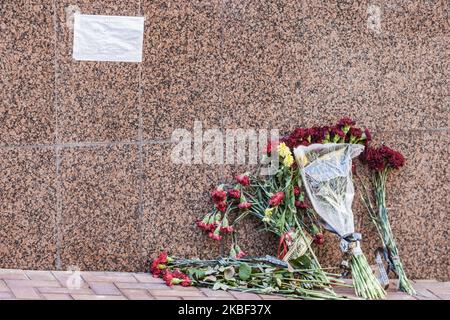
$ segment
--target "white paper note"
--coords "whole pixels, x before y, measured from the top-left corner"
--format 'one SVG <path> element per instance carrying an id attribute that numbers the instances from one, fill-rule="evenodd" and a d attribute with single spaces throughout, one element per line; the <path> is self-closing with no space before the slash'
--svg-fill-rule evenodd
<path id="1" fill-rule="evenodd" d="M 142 58 L 143 33 L 144 25 L 144 17 L 114 16 L 74 14 L 74 28 L 73 57 L 75 60 L 106 61 L 141 62 Z"/>

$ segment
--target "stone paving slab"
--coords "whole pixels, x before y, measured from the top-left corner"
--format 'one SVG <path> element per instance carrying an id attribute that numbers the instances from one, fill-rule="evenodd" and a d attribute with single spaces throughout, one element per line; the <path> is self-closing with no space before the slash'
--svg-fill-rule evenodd
<path id="1" fill-rule="evenodd" d="M 43 300 L 281 300 L 286 298 L 275 295 L 247 293 L 233 291 L 215 291 L 207 288 L 185 287 L 178 286 L 168 287 L 161 279 L 155 278 L 146 273 L 100 272 L 79 271 L 71 272 L 66 271 L 24 270 L 0 269 L 0 300 L 38 299 Z M 415 280 L 413 284 L 418 294 L 413 297 L 396 290 L 396 281 L 393 280 L 388 290 L 388 300 L 450 300 L 450 282 L 446 282 L 434 280 Z M 352 288 L 337 288 L 335 292 L 352 298 L 356 297 Z"/>

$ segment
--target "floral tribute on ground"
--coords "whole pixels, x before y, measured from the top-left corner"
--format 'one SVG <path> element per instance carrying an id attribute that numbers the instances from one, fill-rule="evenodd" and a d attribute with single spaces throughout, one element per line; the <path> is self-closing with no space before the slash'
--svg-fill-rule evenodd
<path id="1" fill-rule="evenodd" d="M 343 118 L 336 125 L 307 128 L 298 128 L 278 141 L 269 141 L 262 158 L 276 157 L 280 164 L 270 175 L 263 175 L 262 170 L 266 169 L 262 165 L 253 172 L 247 172 L 235 177 L 233 182 L 220 184 L 211 193 L 213 209 L 195 223 L 212 240 L 224 242 L 227 238 L 232 240 L 228 256 L 213 260 L 169 258 L 164 253 L 152 263 L 152 273 L 156 276 L 162 276 L 169 285 L 188 285 L 188 278 L 193 285 L 209 286 L 215 289 L 232 289 L 264 293 L 270 292 L 311 299 L 342 299 L 332 290 L 335 285 L 346 285 L 339 279 L 341 274 L 322 268 L 314 252 L 324 243 L 323 231 L 328 230 L 341 237 L 341 250 L 350 263 L 356 293 L 363 298 L 376 299 L 385 297 L 385 292 L 373 274 L 359 246 L 361 235 L 355 232 L 351 207 L 354 195 L 352 176 L 354 165 L 351 160 L 368 147 L 372 138 L 369 131 L 356 127 L 355 122 L 348 118 Z M 238 226 L 251 216 L 257 218 L 265 231 L 273 233 L 279 238 L 277 257 L 256 258 L 247 256 L 238 243 Z"/>
<path id="2" fill-rule="evenodd" d="M 360 156 L 362 162 L 368 165 L 371 173 L 370 179 L 372 186 L 375 205 L 372 202 L 367 189 L 363 184 L 363 188 L 366 190 L 366 194 L 362 194 L 362 199 L 368 211 L 369 215 L 377 230 L 383 246 L 383 256 L 387 257 L 389 267 L 396 273 L 399 279 L 398 289 L 411 295 L 415 294 L 415 290 L 408 279 L 399 256 L 399 252 L 397 247 L 392 229 L 389 221 L 388 210 L 386 204 L 386 185 L 389 174 L 394 170 L 400 169 L 404 165 L 405 160 L 402 154 L 384 145 L 377 148 L 368 147 Z"/>
<path id="3" fill-rule="evenodd" d="M 163 251 L 158 258 L 152 263 L 151 271 L 155 277 L 162 277 L 168 286 L 176 285 L 187 286 L 192 285 L 211 288 L 215 290 L 226 290 L 231 289 L 240 291 L 267 294 L 275 293 L 290 297 L 312 300 L 321 300 L 326 299 L 343 300 L 347 298 L 334 293 L 330 286 L 331 283 L 317 282 L 310 269 L 289 269 L 287 263 L 269 256 L 265 257 L 243 258 L 237 259 L 227 257 L 209 260 L 191 259 L 185 259 L 174 257 L 170 257 Z M 333 285 L 349 286 L 335 278 Z M 337 275 L 326 273 L 330 280 Z"/>

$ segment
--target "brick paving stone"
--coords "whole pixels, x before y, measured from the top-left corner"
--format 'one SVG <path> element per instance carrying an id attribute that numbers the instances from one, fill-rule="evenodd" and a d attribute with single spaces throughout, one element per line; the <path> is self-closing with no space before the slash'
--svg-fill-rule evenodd
<path id="1" fill-rule="evenodd" d="M 152 300 L 154 299 L 147 290 L 137 289 L 123 289 L 121 290 L 124 296 L 131 300 Z"/>
<path id="2" fill-rule="evenodd" d="M 88 282 L 124 282 L 130 283 L 137 282 L 137 280 L 132 274 L 122 275 L 116 275 L 112 273 L 108 274 L 102 274 L 91 272 L 81 272 L 81 275 L 84 280 Z"/>
<path id="3" fill-rule="evenodd" d="M 261 300 L 261 296 L 260 298 L 257 294 L 249 292 L 231 291 L 229 292 L 236 298 L 240 300 Z"/>
<path id="4" fill-rule="evenodd" d="M 51 271 L 31 270 L 30 271 L 26 271 L 26 274 L 29 279 L 33 280 L 37 280 L 56 281 L 56 279 Z"/>
<path id="5" fill-rule="evenodd" d="M 77 272 L 65 271 L 51 271 L 54 276 L 59 282 L 63 287 L 78 288 L 89 288 L 89 284 L 81 277 L 81 273 Z"/>
<path id="6" fill-rule="evenodd" d="M 439 283 L 439 281 L 435 279 L 415 279 L 417 280 L 412 280 L 413 283 Z"/>
<path id="7" fill-rule="evenodd" d="M 119 295 L 91 295 L 75 294 L 71 294 L 72 298 L 76 300 L 127 300 L 126 297 Z"/>
<path id="8" fill-rule="evenodd" d="M 196 297 L 194 296 L 202 297 L 206 299 L 206 297 L 201 291 L 197 290 L 198 291 L 190 290 L 175 289 L 169 290 L 160 290 L 156 289 L 154 290 L 150 289 L 149 291 L 151 295 L 157 298 L 158 297 L 168 296 L 189 297 Z"/>
<path id="9" fill-rule="evenodd" d="M 434 294 L 438 296 L 448 294 L 450 294 L 450 289 L 446 288 L 438 287 L 432 287 L 427 289 L 432 292 Z"/>
<path id="10" fill-rule="evenodd" d="M 51 281 L 43 280 L 5 280 L 5 281 L 9 288 L 14 287 L 61 287 L 61 284 L 56 280 Z"/>
<path id="11" fill-rule="evenodd" d="M 146 283 L 161 283 L 161 279 L 153 277 L 151 274 L 145 273 L 134 273 L 133 275 L 139 282 Z"/>
<path id="12" fill-rule="evenodd" d="M 0 269 L 0 279 L 7 280 L 15 280 L 28 279 L 24 270 L 6 269 Z"/>
<path id="13" fill-rule="evenodd" d="M 173 286 L 173 287 L 166 286 L 162 279 L 154 278 L 149 273 L 132 273 L 103 271 L 85 272 L 0 269 L 0 299 L 79 299 L 88 300 L 101 299 L 116 300 L 131 299 L 135 300 L 150 299 L 220 300 L 225 299 L 254 300 L 274 300 L 285 299 L 285 297 L 267 294 L 258 294 L 247 292 L 214 290 L 207 288 Z M 419 300 L 442 299 L 450 300 L 450 282 L 446 282 L 434 280 L 415 280 L 413 283 L 418 295 L 413 297 L 401 292 L 397 291 L 396 286 L 397 279 L 393 279 L 388 290 L 388 300 Z M 352 299 L 356 298 L 353 288 L 336 287 L 335 291 Z M 74 287 L 78 283 L 72 280 L 79 280 L 79 288 Z M 350 283 L 350 279 L 345 281 Z"/>
<path id="14" fill-rule="evenodd" d="M 439 300 L 440 298 L 432 293 L 431 291 L 422 289 L 423 290 L 416 290 L 416 295 L 413 296 L 418 300 Z"/>
<path id="15" fill-rule="evenodd" d="M 157 300 L 182 300 L 182 298 L 181 297 L 173 296 L 158 296 L 154 298 Z"/>
<path id="16" fill-rule="evenodd" d="M 235 299 L 234 298 L 231 293 L 221 290 L 214 290 L 207 288 L 200 288 L 200 291 L 204 293 L 207 297 L 212 297 L 216 298 L 217 297 L 231 298 Z"/>
<path id="17" fill-rule="evenodd" d="M 0 280 L 0 292 L 9 292 L 9 289 L 6 284 L 4 280 Z"/>
<path id="18" fill-rule="evenodd" d="M 11 299 L 15 299 L 15 296 L 11 293 L 13 292 L 0 292 L 0 300 Z"/>
<path id="19" fill-rule="evenodd" d="M 263 299 L 264 300 L 285 300 L 286 298 L 282 296 L 276 295 L 271 295 L 259 294 L 259 297 Z"/>
<path id="20" fill-rule="evenodd" d="M 33 287 L 29 286 L 14 286 L 8 285 L 14 295 L 17 299 L 42 299 L 42 298 Z"/>
<path id="21" fill-rule="evenodd" d="M 157 283 L 133 283 L 119 282 L 114 284 L 120 289 L 147 289 L 168 290 L 172 290 L 172 288 L 168 286 L 164 283 L 163 282 Z"/>
<path id="22" fill-rule="evenodd" d="M 41 295 L 47 300 L 73 300 L 71 296 L 72 295 L 67 294 L 57 293 L 46 293 Z"/>
<path id="23" fill-rule="evenodd" d="M 91 289 L 87 288 L 74 288 L 72 289 L 64 287 L 37 287 L 39 288 L 35 288 L 41 293 L 58 294 L 94 294 L 94 293 Z"/>
<path id="24" fill-rule="evenodd" d="M 392 292 L 394 293 L 389 293 L 386 298 L 386 300 L 417 300 L 416 298 L 405 293 L 397 292 Z"/>
<path id="25" fill-rule="evenodd" d="M 94 292 L 95 294 L 100 295 L 120 295 L 121 293 L 119 289 L 113 284 L 115 283 L 107 282 L 88 282 L 90 287 Z"/>
<path id="26" fill-rule="evenodd" d="M 184 300 L 233 300 L 235 301 L 236 299 L 232 297 L 208 297 L 190 296 L 182 296 L 181 298 Z"/>

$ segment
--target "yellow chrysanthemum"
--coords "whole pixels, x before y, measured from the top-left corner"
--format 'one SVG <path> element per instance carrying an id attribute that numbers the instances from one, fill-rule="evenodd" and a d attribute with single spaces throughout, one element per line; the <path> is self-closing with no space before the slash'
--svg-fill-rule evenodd
<path id="1" fill-rule="evenodd" d="M 271 217 L 270 216 L 273 214 L 273 210 L 276 208 L 266 208 L 264 212 L 265 216 Z"/>
<path id="2" fill-rule="evenodd" d="M 265 209 L 264 213 L 265 215 L 263 219 L 261 220 L 264 222 L 269 222 L 271 217 L 273 213 L 273 210 L 276 208 L 269 208 Z"/>
<path id="3" fill-rule="evenodd" d="M 280 143 L 282 144 L 279 144 L 277 149 L 279 154 L 282 158 L 286 157 L 286 156 L 291 154 L 291 152 L 289 148 L 285 143 Z"/>
<path id="4" fill-rule="evenodd" d="M 286 155 L 283 161 L 283 165 L 289 168 L 290 167 L 291 167 L 294 161 L 294 159 L 291 153 L 287 154 L 289 155 Z"/>

